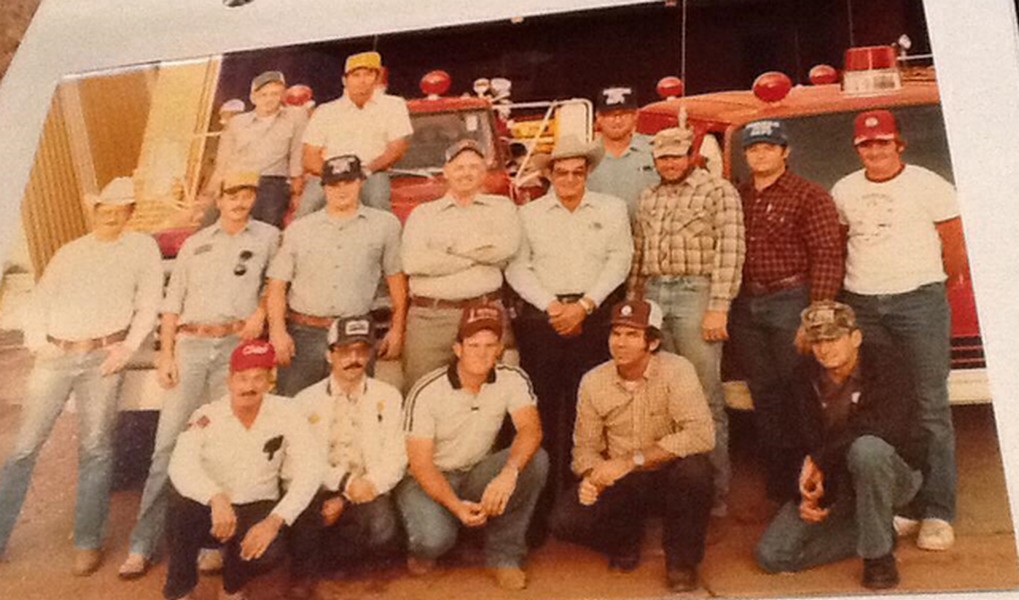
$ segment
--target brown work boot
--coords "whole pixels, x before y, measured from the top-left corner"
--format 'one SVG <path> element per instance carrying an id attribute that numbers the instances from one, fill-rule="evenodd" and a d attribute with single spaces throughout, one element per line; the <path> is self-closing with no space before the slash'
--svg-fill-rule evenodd
<path id="1" fill-rule="evenodd" d="M 78 576 L 89 576 L 99 569 L 102 559 L 102 555 L 100 549 L 85 549 L 77 548 L 75 551 L 74 563 L 72 571 L 73 575 Z"/>
<path id="2" fill-rule="evenodd" d="M 434 559 L 420 558 L 413 556 L 408 556 L 407 561 L 407 568 L 411 575 L 416 576 L 422 576 L 427 574 L 434 570 L 436 562 Z"/>
<path id="3" fill-rule="evenodd" d="M 501 589 L 513 591 L 517 591 L 525 589 L 527 584 L 526 575 L 524 571 L 518 567 L 499 567 L 492 570 L 496 583 Z"/>

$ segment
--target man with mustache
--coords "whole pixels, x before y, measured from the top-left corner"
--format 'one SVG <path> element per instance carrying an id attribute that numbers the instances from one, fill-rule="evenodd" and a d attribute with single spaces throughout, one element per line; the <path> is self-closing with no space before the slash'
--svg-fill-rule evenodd
<path id="1" fill-rule="evenodd" d="M 292 525 L 314 496 L 322 477 L 325 463 L 304 419 L 289 400 L 268 394 L 276 356 L 272 345 L 259 339 L 240 343 L 230 356 L 229 395 L 200 408 L 191 415 L 187 429 L 179 437 L 169 463 L 169 476 L 173 486 L 168 507 L 167 536 L 170 558 L 163 594 L 167 600 L 191 599 L 199 578 L 196 561 L 201 546 L 215 541 L 224 545 L 223 585 L 220 600 L 244 600 L 243 588 L 251 579 L 273 567 L 285 551 L 279 534 L 285 525 Z M 289 482 L 286 492 L 281 495 L 280 484 L 284 472 Z"/>
<path id="2" fill-rule="evenodd" d="M 328 333 L 330 376 L 298 394 L 294 400 L 307 419 L 321 452 L 327 457 L 327 467 L 317 496 L 294 524 L 291 541 L 293 556 L 290 598 L 311 598 L 317 578 L 329 567 L 327 560 L 348 564 L 366 556 L 382 557 L 394 554 L 399 548 L 399 518 L 390 492 L 403 477 L 407 463 L 402 424 L 402 397 L 397 389 L 386 383 L 367 376 L 365 371 L 375 351 L 375 330 L 370 314 L 335 320 Z"/>
<path id="3" fill-rule="evenodd" d="M 110 182 L 99 195 L 86 198 L 91 203 L 92 233 L 63 245 L 51 259 L 35 289 L 25 330 L 25 344 L 35 355 L 15 444 L 0 475 L 0 555 L 5 547 L 23 503 L 39 453 L 72 391 L 75 396 L 78 420 L 79 462 L 74 534 L 75 554 L 73 573 L 80 576 L 90 575 L 100 566 L 102 534 L 107 515 L 113 467 L 113 437 L 117 414 L 117 400 L 125 365 L 154 327 L 162 288 L 162 269 L 159 248 L 150 236 L 124 230 L 135 208 L 134 185 L 129 177 L 119 177 Z"/>
<path id="4" fill-rule="evenodd" d="M 178 435 L 186 425 L 188 417 L 201 405 L 224 395 L 230 353 L 241 340 L 253 339 L 261 335 L 265 321 L 265 308 L 260 299 L 266 269 L 278 246 L 279 230 L 273 226 L 249 217 L 256 200 L 260 177 L 254 172 L 227 173 L 217 203 L 220 218 L 213 226 L 200 230 L 186 240 L 178 253 L 162 307 L 157 375 L 160 385 L 167 390 L 161 407 L 150 469 L 141 500 L 137 523 L 132 531 L 129 555 L 117 573 L 124 579 L 134 579 L 145 574 L 165 523 L 167 466 Z M 203 561 L 203 570 L 219 570 L 218 557 L 208 554 Z"/>

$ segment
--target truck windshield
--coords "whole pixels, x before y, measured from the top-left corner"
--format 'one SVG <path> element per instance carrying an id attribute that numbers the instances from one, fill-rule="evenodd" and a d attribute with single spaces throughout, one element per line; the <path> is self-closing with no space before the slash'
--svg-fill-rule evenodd
<path id="1" fill-rule="evenodd" d="M 858 112 L 831 113 L 783 120 L 786 126 L 791 148 L 789 164 L 793 171 L 829 190 L 842 177 L 863 167 L 852 145 L 853 120 Z M 940 104 L 896 108 L 892 109 L 898 120 L 903 137 L 907 144 L 903 156 L 905 162 L 925 167 L 941 175 L 950 181 L 954 181 Z M 732 157 L 732 180 L 737 184 L 747 180 L 749 173 L 743 153 L 736 150 Z M 733 133 L 733 140 L 741 139 L 742 127 Z"/>
<path id="2" fill-rule="evenodd" d="M 414 131 L 408 150 L 401 160 L 394 165 L 394 170 L 441 170 L 445 161 L 444 157 L 446 149 L 456 141 L 466 138 L 476 139 L 487 150 L 490 161 L 492 152 L 492 137 L 490 116 L 486 110 L 463 110 L 459 111 L 410 114 Z"/>

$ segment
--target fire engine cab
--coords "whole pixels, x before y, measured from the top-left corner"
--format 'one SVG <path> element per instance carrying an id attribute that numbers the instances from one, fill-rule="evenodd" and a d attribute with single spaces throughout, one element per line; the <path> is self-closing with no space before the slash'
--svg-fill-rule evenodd
<path id="1" fill-rule="evenodd" d="M 810 85 L 793 85 L 786 75 L 772 71 L 757 77 L 752 90 L 726 91 L 683 97 L 681 81 L 673 77 L 659 83 L 659 94 L 666 98 L 640 109 L 637 130 L 649 135 L 684 120 L 695 130 L 695 144 L 709 164 L 738 186 L 750 177 L 739 142 L 745 124 L 763 118 L 782 119 L 791 141 L 790 169 L 828 189 L 843 176 L 862 168 L 851 141 L 854 115 L 865 110 L 884 108 L 894 112 L 907 143 L 904 160 L 928 168 L 952 182 L 953 177 L 938 91 L 933 67 L 901 66 L 915 57 L 900 56 L 895 46 L 851 48 L 845 53 L 845 66 L 839 83 L 839 73 L 831 66 L 819 65 L 810 70 Z M 972 286 L 968 274 L 962 279 L 946 282 L 952 317 L 952 369 L 949 384 L 951 402 L 959 404 L 990 402 L 990 396 Z M 751 408 L 750 396 L 741 381 L 726 382 L 726 400 L 733 408 Z M 949 256 L 965 256 L 964 239 L 946 240 L 943 252 Z"/>

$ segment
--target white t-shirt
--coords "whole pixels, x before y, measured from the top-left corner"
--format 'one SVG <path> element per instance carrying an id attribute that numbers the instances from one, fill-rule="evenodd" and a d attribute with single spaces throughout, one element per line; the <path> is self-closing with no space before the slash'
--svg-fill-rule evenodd
<path id="1" fill-rule="evenodd" d="M 853 173 L 838 181 L 831 191 L 842 223 L 848 226 L 848 249 L 844 287 L 851 292 L 870 295 L 905 293 L 923 285 L 946 280 L 941 254 L 941 240 L 934 224 L 960 216 L 954 186 L 937 174 L 920 166 L 906 165 L 902 172 L 893 179 L 879 183 L 868 180 L 862 170 Z"/>
<path id="2" fill-rule="evenodd" d="M 345 95 L 336 100 L 323 104 L 315 110 L 304 132 L 303 141 L 306 145 L 324 147 L 323 159 L 350 153 L 356 154 L 365 165 L 382 154 L 390 142 L 414 134 L 405 100 L 399 97 L 376 93 L 360 109 Z"/>

